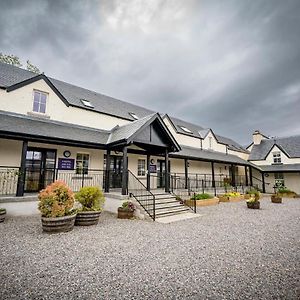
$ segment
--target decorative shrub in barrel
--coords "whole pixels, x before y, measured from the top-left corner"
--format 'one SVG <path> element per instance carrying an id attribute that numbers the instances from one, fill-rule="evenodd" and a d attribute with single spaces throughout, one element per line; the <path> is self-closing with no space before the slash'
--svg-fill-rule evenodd
<path id="1" fill-rule="evenodd" d="M 275 194 L 271 195 L 271 202 L 274 203 L 282 203 L 282 196 L 281 198 L 278 194 Z"/>
<path id="2" fill-rule="evenodd" d="M 124 201 L 121 208 L 120 206 L 118 209 L 118 218 L 123 219 L 129 219 L 133 218 L 134 214 L 135 208 L 134 204 L 130 201 Z"/>
<path id="3" fill-rule="evenodd" d="M 0 223 L 3 222 L 4 222 L 6 214 L 6 209 L 2 208 L 0 208 Z"/>
<path id="4" fill-rule="evenodd" d="M 42 217 L 41 219 L 43 231 L 49 233 L 67 232 L 72 230 L 75 222 L 76 212 L 73 208 L 74 204 L 74 195 L 70 188 L 62 181 L 56 181 L 49 185 L 43 190 L 38 194 L 39 202 L 38 207 L 41 213 Z"/>
<path id="5" fill-rule="evenodd" d="M 250 199 L 246 200 L 247 206 L 249 209 L 260 209 L 260 202 L 259 200 L 254 197 L 256 196 L 251 196 L 253 197 L 250 197 Z"/>
<path id="6" fill-rule="evenodd" d="M 105 200 L 103 193 L 98 187 L 84 187 L 75 195 L 75 199 L 81 204 L 82 208 L 78 211 L 76 216 L 75 225 L 83 226 L 87 226 L 94 225 L 98 224 L 100 215 L 102 211 Z"/>

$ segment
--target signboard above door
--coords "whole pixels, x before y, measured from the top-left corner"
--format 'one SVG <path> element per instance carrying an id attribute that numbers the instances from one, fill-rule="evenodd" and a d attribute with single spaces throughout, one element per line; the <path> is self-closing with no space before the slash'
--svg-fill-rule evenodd
<path id="1" fill-rule="evenodd" d="M 73 170 L 74 168 L 74 159 L 66 158 L 58 158 L 58 169 L 63 170 Z"/>

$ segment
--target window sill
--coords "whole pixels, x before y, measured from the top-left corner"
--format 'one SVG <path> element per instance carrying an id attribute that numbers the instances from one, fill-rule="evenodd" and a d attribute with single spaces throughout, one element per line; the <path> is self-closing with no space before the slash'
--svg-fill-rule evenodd
<path id="1" fill-rule="evenodd" d="M 36 117 L 46 119 L 50 119 L 50 115 L 44 114 L 45 113 L 33 112 L 27 112 L 27 115 Z"/>

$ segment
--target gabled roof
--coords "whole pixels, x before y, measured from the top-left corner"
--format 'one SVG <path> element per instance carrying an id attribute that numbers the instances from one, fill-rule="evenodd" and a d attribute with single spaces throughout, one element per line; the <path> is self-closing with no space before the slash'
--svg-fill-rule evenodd
<path id="1" fill-rule="evenodd" d="M 117 142 L 123 141 L 127 144 L 134 142 L 134 138 L 144 129 L 155 121 L 157 121 L 167 136 L 169 141 L 172 146 L 173 151 L 179 151 L 181 148 L 168 129 L 162 119 L 158 113 L 155 113 L 150 115 L 143 118 L 122 126 L 117 126 L 113 128 L 111 133 L 108 139 L 107 144 L 113 144 Z"/>
<path id="2" fill-rule="evenodd" d="M 184 121 L 174 117 L 172 117 L 166 114 L 164 117 L 167 117 L 173 127 L 177 133 L 178 133 L 197 138 L 204 139 L 209 132 L 210 131 L 212 132 L 218 142 L 222 144 L 228 145 L 228 149 L 245 153 L 249 153 L 249 152 L 236 142 L 229 138 L 218 135 L 214 133 L 212 129 L 208 128 L 204 128 L 198 125 Z M 192 133 L 188 133 L 183 130 L 182 130 L 181 126 L 183 126 L 189 129 Z"/>
<path id="3" fill-rule="evenodd" d="M 294 136 L 281 138 L 271 139 L 263 139 L 259 145 L 253 145 L 251 152 L 249 156 L 249 160 L 265 160 L 268 155 L 272 149 L 275 145 L 285 153 L 288 157 L 293 158 L 300 158 L 300 135 L 296 136 Z"/>
<path id="4" fill-rule="evenodd" d="M 114 116 L 128 120 L 136 120 L 128 113 L 133 113 L 140 118 L 144 117 L 154 112 L 154 111 L 123 101 L 86 89 L 61 81 L 47 76 L 43 74 L 38 74 L 7 64 L 0 62 L 0 87 L 9 90 L 7 91 L 23 86 L 22 83 L 27 84 L 37 80 L 44 79 L 49 86 L 57 93 L 60 98 L 63 97 L 65 104 L 97 112 Z M 81 101 L 81 99 L 90 101 L 93 104 L 94 108 L 87 108 Z"/>

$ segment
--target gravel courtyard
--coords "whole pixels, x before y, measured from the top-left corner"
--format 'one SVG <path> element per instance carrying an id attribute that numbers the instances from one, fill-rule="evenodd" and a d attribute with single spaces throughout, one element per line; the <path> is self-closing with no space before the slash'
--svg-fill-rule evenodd
<path id="1" fill-rule="evenodd" d="M 300 199 L 284 199 L 284 204 L 273 204 L 266 199 L 261 202 L 261 210 L 249 210 L 244 203 L 223 203 L 213 207 L 199 208 L 200 217 L 169 224 L 161 224 L 148 221 L 128 220 L 119 220 L 113 215 L 103 213 L 99 225 L 90 228 L 75 227 L 72 232 L 52 235 L 42 233 L 39 217 L 29 217 L 7 218 L 4 224 L 0 224 L 1 239 L 0 250 L 1 263 L 0 282 L 0 299 L 300 299 Z"/>

